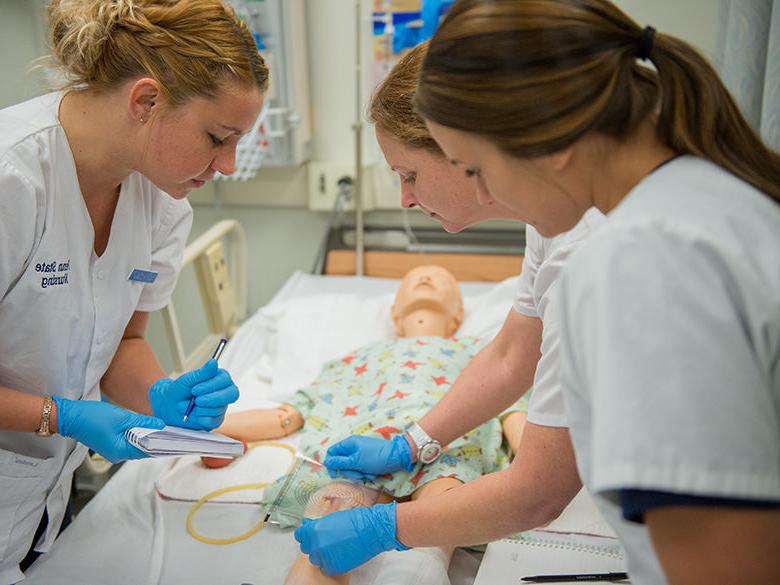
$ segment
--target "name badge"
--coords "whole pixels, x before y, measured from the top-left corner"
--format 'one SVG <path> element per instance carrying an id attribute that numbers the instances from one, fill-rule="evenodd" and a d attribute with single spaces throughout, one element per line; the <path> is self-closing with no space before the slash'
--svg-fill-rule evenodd
<path id="1" fill-rule="evenodd" d="M 138 269 L 133 269 L 128 278 L 131 281 L 141 282 L 148 283 L 153 283 L 156 279 L 158 275 L 157 272 Z"/>

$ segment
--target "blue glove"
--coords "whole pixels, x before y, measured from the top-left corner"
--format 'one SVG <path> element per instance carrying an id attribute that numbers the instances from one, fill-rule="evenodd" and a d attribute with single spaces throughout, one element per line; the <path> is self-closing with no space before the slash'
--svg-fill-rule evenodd
<path id="1" fill-rule="evenodd" d="M 159 417 L 169 425 L 200 430 L 211 430 L 221 425 L 228 405 L 238 400 L 239 392 L 228 371 L 218 368 L 216 360 L 210 359 L 201 368 L 184 373 L 176 379 L 164 378 L 157 380 L 149 389 L 149 399 L 154 416 Z M 183 418 L 192 395 L 196 397 L 195 406 L 185 423 Z"/>
<path id="2" fill-rule="evenodd" d="M 57 411 L 57 421 L 58 433 L 63 436 L 72 438 L 88 447 L 113 463 L 129 459 L 147 458 L 147 455 L 130 444 L 125 437 L 125 430 L 135 427 L 163 428 L 166 424 L 160 419 L 134 413 L 105 402 L 90 400 L 72 400 L 53 396 Z"/>
<path id="3" fill-rule="evenodd" d="M 304 519 L 302 525 L 294 531 L 294 537 L 300 543 L 302 552 L 308 555 L 311 563 L 320 567 L 323 573 L 330 575 L 342 574 L 366 562 L 381 552 L 392 550 L 406 550 L 410 549 L 396 539 L 396 502 L 381 504 L 370 507 L 334 512 L 316 520 Z"/>
<path id="4" fill-rule="evenodd" d="M 351 480 L 374 481 L 377 475 L 396 472 L 400 470 L 411 471 L 414 466 L 411 455 L 411 447 L 404 434 L 394 436 L 389 440 L 353 435 L 333 445 L 328 449 L 324 464 L 332 478 L 341 477 Z"/>

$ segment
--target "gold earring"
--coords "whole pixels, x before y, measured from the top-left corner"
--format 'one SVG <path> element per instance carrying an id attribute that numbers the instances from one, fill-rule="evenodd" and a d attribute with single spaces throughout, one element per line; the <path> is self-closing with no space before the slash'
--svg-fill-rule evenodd
<path id="1" fill-rule="evenodd" d="M 143 116 L 142 115 L 139 119 L 139 120 L 143 125 L 146 121 L 146 118 Z"/>

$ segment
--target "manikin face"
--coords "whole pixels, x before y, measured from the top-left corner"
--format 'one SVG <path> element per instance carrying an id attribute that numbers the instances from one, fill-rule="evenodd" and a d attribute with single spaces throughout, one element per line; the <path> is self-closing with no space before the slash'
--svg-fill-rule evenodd
<path id="1" fill-rule="evenodd" d="M 263 105 L 263 95 L 258 88 L 234 84 L 225 84 L 220 93 L 213 99 L 197 97 L 181 106 L 160 112 L 146 123 L 142 159 L 137 169 L 158 187 L 177 199 L 185 198 L 191 190 L 202 186 L 218 172 L 228 175 L 234 173 L 236 146 L 241 137 L 250 131 Z"/>
<path id="2" fill-rule="evenodd" d="M 491 198 L 480 201 L 482 195 L 479 182 L 474 178 L 467 177 L 463 172 L 453 168 L 446 158 L 419 148 L 414 148 L 404 144 L 395 137 L 379 128 L 375 128 L 377 140 L 390 167 L 399 174 L 401 182 L 401 203 L 404 208 L 418 207 L 427 215 L 439 222 L 447 232 L 455 233 L 484 220 L 514 217 L 511 212 Z"/>
<path id="3" fill-rule="evenodd" d="M 459 288 L 453 274 L 439 266 L 419 266 L 409 271 L 402 280 L 392 308 L 392 317 L 395 324 L 396 332 L 400 337 L 431 336 L 449 337 L 455 333 L 463 319 L 463 304 Z"/>
<path id="4" fill-rule="evenodd" d="M 532 159 L 521 159 L 509 155 L 481 136 L 444 126 L 428 121 L 428 129 L 455 168 L 460 168 L 465 174 L 478 177 L 484 186 L 484 200 L 495 202 L 508 209 L 518 218 L 535 227 L 542 236 L 551 237 L 572 229 L 592 203 L 585 204 L 576 200 L 562 185 L 556 170 L 555 156 L 545 156 Z"/>

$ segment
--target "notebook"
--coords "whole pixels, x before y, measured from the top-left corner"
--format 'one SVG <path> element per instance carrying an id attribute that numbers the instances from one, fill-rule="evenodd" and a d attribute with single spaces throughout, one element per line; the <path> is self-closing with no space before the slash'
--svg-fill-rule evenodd
<path id="1" fill-rule="evenodd" d="M 126 438 L 131 444 L 147 454 L 154 457 L 165 456 L 195 455 L 229 458 L 242 456 L 244 448 L 243 444 L 239 441 L 214 432 L 194 430 L 171 426 L 167 426 L 162 429 L 155 429 L 136 427 L 126 430 Z"/>
<path id="2" fill-rule="evenodd" d="M 489 543 L 479 569 L 474 585 L 521 585 L 520 578 L 535 575 L 622 572 L 626 570 L 624 558 L 615 533 L 601 515 L 589 493 L 583 488 L 557 519 L 541 529 L 525 532 L 507 539 Z M 578 582 L 568 581 L 561 584 Z"/>
<path id="3" fill-rule="evenodd" d="M 538 531 L 529 531 L 515 538 L 491 542 L 487 548 L 473 585 L 522 585 L 521 577 L 535 575 L 596 573 L 619 572 L 626 571 L 624 558 L 617 540 L 613 538 L 575 534 L 561 534 Z M 557 585 L 575 584 L 579 581 L 563 581 Z"/>

